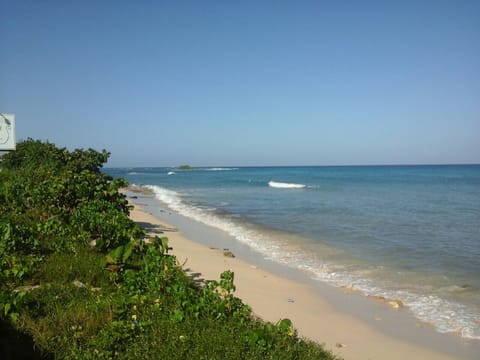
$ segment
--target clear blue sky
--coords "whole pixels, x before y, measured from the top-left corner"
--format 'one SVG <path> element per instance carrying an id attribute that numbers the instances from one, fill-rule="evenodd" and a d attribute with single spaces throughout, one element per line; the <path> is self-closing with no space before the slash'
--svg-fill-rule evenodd
<path id="1" fill-rule="evenodd" d="M 113 152 L 108 166 L 231 165 L 291 165 L 449 163 L 480 163 L 480 1 L 321 1 L 76 1 L 0 0 L 0 112 L 16 114 L 18 139 L 32 138 L 52 141 L 60 146 L 105 149 Z"/>

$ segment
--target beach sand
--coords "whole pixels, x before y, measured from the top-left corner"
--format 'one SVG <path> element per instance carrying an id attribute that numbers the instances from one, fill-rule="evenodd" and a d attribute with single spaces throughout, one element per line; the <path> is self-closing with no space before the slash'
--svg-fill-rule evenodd
<path id="1" fill-rule="evenodd" d="M 221 273 L 226 270 L 232 270 L 235 275 L 236 295 L 253 308 L 254 313 L 266 321 L 276 322 L 283 318 L 290 318 L 300 335 L 323 344 L 329 350 L 347 360 L 366 359 L 431 359 L 441 360 L 466 358 L 436 350 L 436 346 L 425 347 L 397 337 L 388 335 L 370 323 L 345 312 L 340 311 L 322 296 L 317 289 L 307 284 L 274 274 L 236 257 L 231 257 L 224 249 L 214 248 L 199 243 L 182 235 L 182 229 L 178 229 L 155 216 L 137 204 L 131 213 L 131 218 L 147 229 L 150 233 L 168 237 L 172 252 L 186 271 L 196 280 L 218 280 Z M 379 318 L 371 321 L 386 321 Z M 385 308 L 389 306 L 378 304 Z M 351 295 L 339 294 L 346 297 Z"/>

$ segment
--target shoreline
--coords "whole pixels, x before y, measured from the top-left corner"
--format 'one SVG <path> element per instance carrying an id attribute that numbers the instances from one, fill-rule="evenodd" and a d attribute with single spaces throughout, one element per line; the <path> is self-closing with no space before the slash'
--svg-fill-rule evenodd
<path id="1" fill-rule="evenodd" d="M 232 249 L 235 255 L 240 251 L 239 257 L 225 256 L 223 242 L 207 245 L 196 236 L 198 231 L 192 221 L 180 221 L 179 231 L 171 231 L 177 228 L 170 223 L 170 213 L 160 210 L 153 215 L 150 211 L 149 204 L 141 204 L 138 200 L 143 197 L 146 201 L 150 197 L 140 193 L 127 191 L 128 200 L 136 206 L 131 214 L 131 218 L 149 231 L 164 230 L 163 236 L 167 236 L 173 253 L 186 271 L 196 280 L 218 279 L 223 270 L 232 270 L 235 274 L 236 296 L 252 307 L 254 313 L 266 321 L 276 322 L 283 318 L 290 318 L 300 335 L 324 344 L 327 349 L 347 359 L 446 359 L 474 359 L 474 345 L 467 342 L 456 341 L 452 335 L 435 333 L 432 329 L 416 329 L 420 332 L 425 332 L 426 346 L 417 342 L 414 335 L 408 333 L 408 329 L 412 324 L 402 324 L 397 328 L 398 319 L 407 317 L 399 311 L 391 309 L 383 302 L 362 299 L 366 307 L 359 307 L 359 296 L 355 294 L 346 294 L 338 289 L 322 289 L 300 280 L 294 275 L 286 276 L 260 261 L 252 261 L 238 248 Z M 358 312 L 369 314 L 364 318 L 357 318 Z M 139 195 L 133 199 L 132 195 Z"/>

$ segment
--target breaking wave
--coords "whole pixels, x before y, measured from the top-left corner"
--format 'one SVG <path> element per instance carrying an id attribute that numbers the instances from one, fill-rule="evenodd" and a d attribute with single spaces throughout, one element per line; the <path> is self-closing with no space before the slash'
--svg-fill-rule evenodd
<path id="1" fill-rule="evenodd" d="M 270 182 L 269 180 L 268 185 L 273 188 L 290 189 L 299 189 L 304 188 L 307 186 L 305 184 L 287 183 L 271 181 Z"/>
<path id="2" fill-rule="evenodd" d="M 217 167 L 213 167 L 211 168 L 206 168 L 202 170 L 207 171 L 229 171 L 238 170 L 238 168 L 233 168 Z"/>

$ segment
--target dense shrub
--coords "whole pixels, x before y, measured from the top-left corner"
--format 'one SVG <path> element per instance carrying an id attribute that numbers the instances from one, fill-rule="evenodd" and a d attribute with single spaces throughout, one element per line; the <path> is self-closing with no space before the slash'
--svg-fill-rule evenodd
<path id="1" fill-rule="evenodd" d="M 17 150 L 6 155 L 0 166 L 0 323 L 30 336 L 37 351 L 31 356 L 61 359 L 334 359 L 333 355 L 317 344 L 300 339 L 288 318 L 273 324 L 254 319 L 250 308 L 234 295 L 234 274 L 228 270 L 221 274 L 219 281 L 209 281 L 199 288 L 179 266 L 175 257 L 167 253 L 169 239 L 154 237 L 148 246 L 143 241 L 144 231 L 129 219 L 129 207 L 124 195 L 117 191 L 127 183 L 123 180 L 111 178 L 100 171 L 109 154 L 105 151 L 60 149 L 52 144 L 29 139 L 17 145 Z M 16 359 L 15 351 L 7 340 L 0 343 L 2 359 Z"/>

